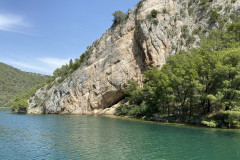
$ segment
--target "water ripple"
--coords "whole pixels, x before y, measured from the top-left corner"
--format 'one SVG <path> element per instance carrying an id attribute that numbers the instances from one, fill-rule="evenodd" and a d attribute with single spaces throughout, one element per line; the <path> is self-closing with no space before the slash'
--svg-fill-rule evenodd
<path id="1" fill-rule="evenodd" d="M 19 115 L 9 114 L 9 110 L 0 110 L 0 150 L 1 160 L 8 160 L 32 159 L 36 160 L 49 159 L 66 159 L 73 160 L 78 159 L 119 160 L 123 159 L 130 160 L 140 159 L 145 160 L 151 159 L 166 160 L 203 160 L 207 159 L 216 160 L 220 159 L 222 160 L 237 159 L 240 155 L 240 132 L 216 130 L 201 128 L 196 128 L 162 125 L 151 123 L 146 123 L 122 119 L 115 119 L 98 116 L 81 116 L 59 115 Z"/>

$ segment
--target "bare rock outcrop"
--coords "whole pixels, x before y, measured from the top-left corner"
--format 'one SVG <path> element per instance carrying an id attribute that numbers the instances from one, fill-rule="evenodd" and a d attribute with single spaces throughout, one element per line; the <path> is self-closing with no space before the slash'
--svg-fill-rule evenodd
<path id="1" fill-rule="evenodd" d="M 166 58 L 190 47 L 197 47 L 200 42 L 199 33 L 207 34 L 208 30 L 221 27 L 219 23 L 210 21 L 210 14 L 203 10 L 201 2 L 195 1 L 190 4 L 191 1 L 185 0 L 143 0 L 131 11 L 128 12 L 128 17 L 125 21 L 118 25 L 113 26 L 96 41 L 89 49 L 89 53 L 83 65 L 60 84 L 50 87 L 46 86 L 38 90 L 35 95 L 29 101 L 28 113 L 48 113 L 71 114 L 92 114 L 97 113 L 101 114 L 103 109 L 114 105 L 121 101 L 125 97 L 122 90 L 127 87 L 128 80 L 133 79 L 137 81 L 141 84 L 143 80 L 143 72 L 154 66 L 160 68 L 166 63 Z M 234 4 L 228 1 L 216 0 L 210 3 L 210 7 L 219 7 L 218 12 L 220 14 L 238 14 L 240 0 L 237 0 Z M 226 13 L 226 6 L 231 5 L 230 10 Z M 157 11 L 157 16 L 151 15 L 153 10 Z M 224 21 L 226 24 L 232 20 L 229 19 Z M 115 113 L 112 110 L 108 113 Z"/>

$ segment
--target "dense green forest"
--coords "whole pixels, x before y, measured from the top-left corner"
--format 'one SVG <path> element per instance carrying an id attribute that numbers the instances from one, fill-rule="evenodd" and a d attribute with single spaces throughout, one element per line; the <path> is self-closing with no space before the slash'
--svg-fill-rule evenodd
<path id="1" fill-rule="evenodd" d="M 11 99 L 18 95 L 19 94 L 21 94 L 29 90 L 33 87 L 42 83 L 46 80 L 48 76 L 40 75 L 37 74 L 24 72 L 11 66 L 7 65 L 3 63 L 0 63 L 0 107 L 4 107 L 3 106 L 7 107 L 6 103 Z"/>
<path id="2" fill-rule="evenodd" d="M 166 63 L 161 70 L 154 68 L 145 72 L 144 77 L 145 77 L 143 87 L 140 87 L 137 82 L 131 81 L 129 82 L 129 86 L 125 91 L 129 104 L 126 104 L 117 109 L 117 115 L 122 115 L 142 118 L 143 117 L 159 121 L 170 122 L 179 122 L 205 125 L 211 127 L 217 127 L 240 128 L 240 22 L 236 22 L 226 26 L 223 30 L 212 30 L 207 38 L 203 38 L 201 47 L 191 50 L 186 53 L 176 55 L 168 58 Z"/>

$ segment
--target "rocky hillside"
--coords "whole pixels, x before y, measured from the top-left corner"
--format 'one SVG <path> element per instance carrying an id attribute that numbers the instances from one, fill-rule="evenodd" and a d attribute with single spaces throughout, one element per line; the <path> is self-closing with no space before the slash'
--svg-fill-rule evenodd
<path id="1" fill-rule="evenodd" d="M 161 68 L 165 63 L 167 57 L 184 51 L 190 48 L 199 46 L 201 37 L 207 35 L 209 30 L 222 28 L 226 24 L 230 22 L 239 15 L 240 0 L 147 0 L 143 0 L 138 3 L 135 8 L 128 12 L 125 19 L 118 24 L 114 24 L 103 36 L 96 41 L 89 48 L 83 65 L 60 84 L 54 84 L 46 86 L 38 90 L 35 95 L 29 101 L 28 113 L 50 113 L 73 114 L 81 114 L 104 113 L 102 110 L 120 102 L 124 97 L 122 90 L 126 88 L 128 80 L 133 79 L 137 81 L 141 84 L 143 80 L 142 75 L 148 69 L 154 66 Z"/>
<path id="2" fill-rule="evenodd" d="M 43 75 L 37 74 L 24 72 L 11 66 L 7 65 L 3 63 L 0 63 L 0 107 L 3 107 L 9 100 L 17 95 L 22 93 L 39 84 L 43 83 L 47 78 L 48 77 Z"/>

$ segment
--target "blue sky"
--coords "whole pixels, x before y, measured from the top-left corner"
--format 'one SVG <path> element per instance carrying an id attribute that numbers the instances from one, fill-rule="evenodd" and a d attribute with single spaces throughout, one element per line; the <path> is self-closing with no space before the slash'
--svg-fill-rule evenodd
<path id="1" fill-rule="evenodd" d="M 112 13 L 117 10 L 121 10 L 125 12 L 135 6 L 139 0 L 0 0 L 0 62 L 1 62 L 11 65 L 24 71 L 34 72 L 44 74 L 51 74 L 55 69 L 63 64 L 66 64 L 72 58 L 79 58 L 82 53 L 86 50 L 87 46 L 89 46 L 105 32 L 112 24 Z"/>

